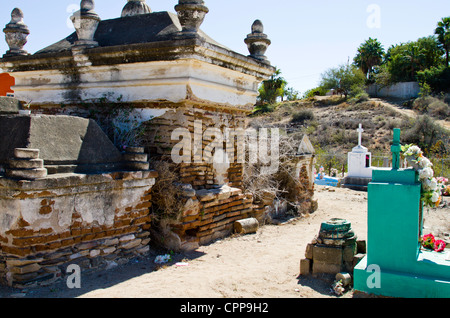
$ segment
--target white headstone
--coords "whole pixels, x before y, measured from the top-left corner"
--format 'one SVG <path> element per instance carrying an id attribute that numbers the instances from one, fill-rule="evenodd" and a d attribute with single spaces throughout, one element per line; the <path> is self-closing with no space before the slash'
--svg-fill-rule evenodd
<path id="1" fill-rule="evenodd" d="M 372 171 L 371 162 L 372 156 L 366 147 L 362 146 L 362 134 L 364 131 L 361 124 L 359 124 L 359 128 L 357 129 L 358 135 L 358 144 L 348 155 L 348 176 L 351 177 L 372 178 Z"/>

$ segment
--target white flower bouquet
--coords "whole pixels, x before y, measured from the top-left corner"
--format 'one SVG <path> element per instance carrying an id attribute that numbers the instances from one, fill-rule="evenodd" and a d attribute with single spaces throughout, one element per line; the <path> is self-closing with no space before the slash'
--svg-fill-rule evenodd
<path id="1" fill-rule="evenodd" d="M 434 172 L 432 168 L 433 165 L 430 160 L 423 155 L 423 151 L 416 145 L 406 145 L 402 147 L 402 151 L 403 155 L 409 164 L 417 171 L 419 176 L 419 180 L 422 185 L 421 198 L 423 202 L 426 207 L 436 207 L 440 204 L 441 200 L 441 191 L 438 180 L 434 176 Z"/>

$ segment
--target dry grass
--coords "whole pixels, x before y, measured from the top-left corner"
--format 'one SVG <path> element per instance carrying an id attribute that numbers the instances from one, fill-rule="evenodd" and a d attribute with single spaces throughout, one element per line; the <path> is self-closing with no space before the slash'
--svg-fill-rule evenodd
<path id="1" fill-rule="evenodd" d="M 262 166 L 260 163 L 254 164 L 247 163 L 244 170 L 243 184 L 245 191 L 253 194 L 255 203 L 263 203 L 268 199 L 276 199 L 287 202 L 291 207 L 295 207 L 300 202 L 304 200 L 303 195 L 307 189 L 307 185 L 295 175 L 297 162 L 296 155 L 299 142 L 294 136 L 281 135 L 279 146 L 279 167 L 276 173 L 269 175 L 265 175 L 261 173 Z"/>
<path id="2" fill-rule="evenodd" d="M 155 184 L 152 188 L 152 212 L 158 221 L 166 219 L 173 220 L 177 220 L 180 218 L 185 202 L 182 197 L 180 188 L 176 185 L 179 180 L 177 169 L 175 164 L 161 160 L 151 162 L 152 168 L 158 172 L 159 176 L 156 180 Z"/>

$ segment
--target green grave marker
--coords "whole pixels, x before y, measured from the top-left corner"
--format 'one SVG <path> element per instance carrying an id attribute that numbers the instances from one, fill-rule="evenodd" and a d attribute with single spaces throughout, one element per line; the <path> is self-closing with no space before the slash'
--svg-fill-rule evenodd
<path id="1" fill-rule="evenodd" d="M 400 129 L 395 129 L 392 148 L 393 164 L 392 169 L 388 168 L 373 169 L 372 181 L 368 186 L 368 221 L 367 254 L 354 268 L 354 289 L 365 293 L 393 297 L 416 298 L 450 298 L 450 262 L 448 258 L 448 250 L 443 253 L 422 250 L 419 242 L 419 238 L 422 232 L 422 221 L 421 184 L 418 180 L 417 172 L 413 168 L 400 169 Z"/>

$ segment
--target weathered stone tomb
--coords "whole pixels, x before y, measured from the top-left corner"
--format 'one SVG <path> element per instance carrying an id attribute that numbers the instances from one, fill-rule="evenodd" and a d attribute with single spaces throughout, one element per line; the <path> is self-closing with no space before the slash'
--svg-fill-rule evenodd
<path id="1" fill-rule="evenodd" d="M 231 233 L 234 221 L 249 217 L 261 217 L 262 211 L 254 211 L 252 196 L 244 192 L 242 186 L 243 162 L 211 160 L 220 152 L 210 150 L 211 143 L 216 142 L 230 153 L 239 152 L 240 141 L 230 142 L 226 132 L 246 128 L 246 118 L 256 101 L 258 84 L 275 72 L 264 54 L 270 44 L 260 21 L 255 21 L 246 40 L 250 52 L 247 56 L 234 52 L 213 40 L 198 28 L 209 11 L 202 0 L 190 1 L 180 0 L 175 12 L 153 12 L 144 1 L 128 1 L 118 19 L 102 20 L 95 11 L 94 1 L 82 0 L 80 10 L 71 17 L 77 32 L 31 55 L 24 49 L 29 31 L 25 24 L 24 13 L 19 9 L 13 9 L 11 22 L 4 29 L 10 49 L 0 60 L 0 71 L 13 76 L 15 98 L 30 103 L 31 115 L 4 114 L 0 117 L 2 138 L 0 164 L 4 173 L 0 178 L 1 250 L 1 267 L 3 280 L 10 284 L 26 284 L 53 278 L 62 267 L 75 261 L 89 267 L 126 258 L 147 251 L 153 215 L 152 186 L 165 176 L 149 170 L 149 162 L 167 162 L 176 175 L 183 205 L 176 219 L 164 223 L 162 234 L 169 234 L 172 249 L 190 249 Z M 116 139 L 123 131 L 108 136 L 116 142 L 111 143 L 98 126 L 107 119 L 121 129 L 120 123 L 133 121 L 139 128 L 139 138 Z M 41 170 L 42 175 L 24 177 L 15 164 L 18 160 Z M 191 151 L 183 150 L 180 161 L 174 160 L 174 149 L 184 137 L 189 141 Z M 28 158 L 16 158 L 24 149 L 30 149 Z M 183 130 L 174 138 L 176 129 Z M 130 153 L 122 153 L 124 147 Z"/>
<path id="2" fill-rule="evenodd" d="M 135 166 L 127 153 L 120 153 L 94 121 L 78 117 L 45 115 L 0 115 L 1 148 L 0 199 L 0 239 L 1 243 L 0 266 L 0 279 L 2 283 L 18 287 L 50 283 L 56 280 L 69 264 L 76 264 L 84 268 L 106 266 L 115 262 L 121 262 L 149 251 L 151 190 L 158 174 L 146 167 Z"/>

